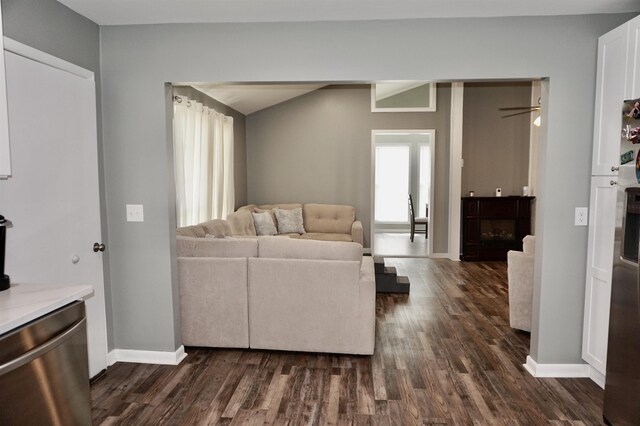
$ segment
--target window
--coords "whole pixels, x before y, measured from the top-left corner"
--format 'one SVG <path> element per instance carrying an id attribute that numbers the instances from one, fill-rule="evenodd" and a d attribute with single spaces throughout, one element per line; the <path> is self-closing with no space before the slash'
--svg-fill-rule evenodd
<path id="1" fill-rule="evenodd" d="M 410 146 L 406 144 L 395 144 L 393 145 L 378 145 L 375 149 L 375 210 L 374 217 L 376 222 L 399 223 L 408 223 L 408 204 L 407 199 L 409 191 L 410 161 Z"/>

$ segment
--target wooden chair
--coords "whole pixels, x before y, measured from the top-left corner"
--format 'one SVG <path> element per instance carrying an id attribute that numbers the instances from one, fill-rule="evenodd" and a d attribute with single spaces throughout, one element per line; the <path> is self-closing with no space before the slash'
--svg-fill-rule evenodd
<path id="1" fill-rule="evenodd" d="M 414 235 L 417 233 L 424 233 L 426 239 L 428 236 L 428 217 L 420 217 L 416 218 L 411 194 L 409 194 L 409 209 L 410 215 L 411 235 L 410 239 L 412 243 L 414 240 Z M 416 229 L 416 225 L 420 226 L 424 225 L 424 229 Z M 428 209 L 426 212 L 428 216 Z"/>

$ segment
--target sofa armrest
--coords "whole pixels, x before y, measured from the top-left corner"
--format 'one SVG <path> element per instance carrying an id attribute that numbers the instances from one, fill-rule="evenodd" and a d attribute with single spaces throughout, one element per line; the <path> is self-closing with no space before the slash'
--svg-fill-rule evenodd
<path id="1" fill-rule="evenodd" d="M 363 256 L 360 270 L 359 285 L 359 316 L 358 320 L 363 326 L 362 331 L 360 335 L 362 351 L 363 354 L 373 354 L 375 345 L 376 297 L 375 270 L 374 261 L 372 256 Z"/>
<path id="2" fill-rule="evenodd" d="M 351 230 L 352 241 L 358 243 L 364 247 L 363 232 L 363 227 L 361 221 L 357 220 L 353 222 Z"/>

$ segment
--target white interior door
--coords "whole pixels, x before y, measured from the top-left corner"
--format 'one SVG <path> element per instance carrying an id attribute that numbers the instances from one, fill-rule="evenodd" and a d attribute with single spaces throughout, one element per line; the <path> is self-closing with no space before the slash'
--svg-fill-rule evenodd
<path id="1" fill-rule="evenodd" d="M 94 285 L 94 296 L 86 300 L 90 377 L 107 367 L 107 347 L 102 255 L 93 251 L 93 242 L 101 242 L 100 213 L 99 207 L 95 83 L 91 80 L 6 51 L 6 66 L 12 170 L 12 177 L 0 182 L 0 212 L 14 224 L 7 232 L 6 273 L 11 276 L 12 283 L 49 283 L 53 285 Z"/>

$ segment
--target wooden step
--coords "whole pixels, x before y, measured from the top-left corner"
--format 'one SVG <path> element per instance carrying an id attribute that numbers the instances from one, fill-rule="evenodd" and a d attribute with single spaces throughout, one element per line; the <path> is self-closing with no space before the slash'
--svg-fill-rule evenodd
<path id="1" fill-rule="evenodd" d="M 377 274 L 384 273 L 385 263 L 384 258 L 379 256 L 373 256 L 375 273 Z"/>
<path id="2" fill-rule="evenodd" d="M 404 276 L 398 276 L 394 274 L 376 274 L 376 293 L 401 293 L 408 294 L 410 289 L 410 283 L 408 277 Z"/>
<path id="3" fill-rule="evenodd" d="M 398 293 L 407 294 L 409 293 L 410 285 L 408 277 L 404 276 L 397 276 L 397 268 L 393 266 L 385 266 L 384 258 L 379 256 L 373 256 L 375 269 L 376 293 Z"/>
<path id="4" fill-rule="evenodd" d="M 387 275 L 390 275 L 397 276 L 397 271 L 396 267 L 392 266 L 388 267 L 384 267 L 383 273 Z"/>

